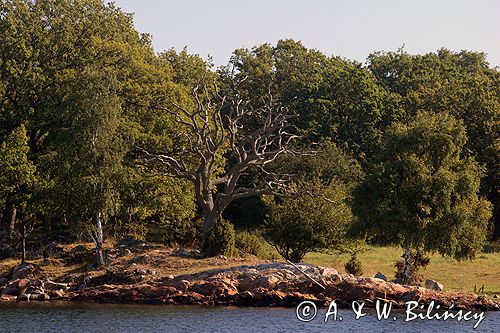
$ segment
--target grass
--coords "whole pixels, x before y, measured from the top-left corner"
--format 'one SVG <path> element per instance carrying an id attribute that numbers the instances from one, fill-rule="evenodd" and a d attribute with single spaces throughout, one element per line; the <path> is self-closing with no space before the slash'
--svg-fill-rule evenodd
<path id="1" fill-rule="evenodd" d="M 431 261 L 425 270 L 418 271 L 424 276 L 424 279 L 433 279 L 443 284 L 446 290 L 460 290 L 473 292 L 476 285 L 477 290 L 484 285 L 484 293 L 489 294 L 500 294 L 500 253 L 481 253 L 475 260 L 458 262 L 452 259 L 444 258 L 437 254 L 430 255 Z M 397 247 L 379 247 L 369 246 L 367 251 L 359 254 L 357 258 L 361 261 L 363 268 L 363 276 L 372 276 L 378 272 L 382 273 L 390 279 L 394 277 L 394 262 L 401 259 L 402 249 Z M 304 262 L 325 266 L 333 267 L 341 272 L 345 272 L 344 267 L 344 263 L 349 259 L 349 255 L 330 255 L 319 253 L 310 253 L 305 257 Z"/>

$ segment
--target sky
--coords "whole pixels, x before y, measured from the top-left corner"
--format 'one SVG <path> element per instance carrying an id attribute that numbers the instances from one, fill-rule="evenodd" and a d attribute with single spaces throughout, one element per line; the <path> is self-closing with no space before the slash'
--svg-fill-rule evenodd
<path id="1" fill-rule="evenodd" d="M 206 59 L 210 54 L 216 66 L 226 64 L 234 50 L 241 47 L 249 48 L 265 43 L 275 44 L 279 39 L 290 38 L 301 41 L 306 47 L 316 49 L 330 56 L 335 55 L 364 62 L 369 54 L 375 51 L 395 51 L 402 46 L 408 53 L 423 53 L 432 52 L 444 47 L 454 51 L 468 50 L 485 52 L 491 67 L 500 66 L 500 0 L 494 0 L 308 0 L 205 0 L 115 0 L 115 4 L 127 12 L 135 13 L 134 22 L 138 31 L 150 33 L 153 37 L 153 45 L 157 53 L 172 48 L 180 52 L 186 45 L 189 52 L 197 54 Z"/>

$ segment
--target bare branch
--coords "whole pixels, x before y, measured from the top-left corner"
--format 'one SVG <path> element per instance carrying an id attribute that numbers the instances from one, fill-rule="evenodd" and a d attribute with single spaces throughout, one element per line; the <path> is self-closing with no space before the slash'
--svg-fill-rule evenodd
<path id="1" fill-rule="evenodd" d="M 187 109 L 171 101 L 172 108 L 160 106 L 155 107 L 170 114 L 178 125 L 177 129 L 185 140 L 180 140 L 177 144 L 182 147 L 176 154 L 153 153 L 140 149 L 146 162 L 160 168 L 171 175 L 193 181 L 197 201 L 203 209 L 206 220 L 216 218 L 229 203 L 237 199 L 258 195 L 268 194 L 284 196 L 297 195 L 290 187 L 291 181 L 295 175 L 274 173 L 263 168 L 275 161 L 279 156 L 287 154 L 306 155 L 312 153 L 291 148 L 291 144 L 301 137 L 290 132 L 290 120 L 294 117 L 288 108 L 275 102 L 269 85 L 267 94 L 261 98 L 261 107 L 255 107 L 250 100 L 244 100 L 238 92 L 230 97 L 222 96 L 214 83 L 213 92 L 206 86 L 192 88 L 191 94 L 195 105 L 192 109 Z M 250 187 L 241 186 L 241 177 L 254 168 L 258 171 L 260 180 L 257 185 Z M 221 175 L 214 175 L 214 168 L 220 156 L 228 153 L 231 166 Z M 185 163 L 187 156 L 192 165 L 190 170 Z M 256 126 L 252 129 L 248 128 L 249 123 Z M 193 161 L 192 156 L 198 157 Z M 214 221 L 205 221 L 209 224 Z"/>

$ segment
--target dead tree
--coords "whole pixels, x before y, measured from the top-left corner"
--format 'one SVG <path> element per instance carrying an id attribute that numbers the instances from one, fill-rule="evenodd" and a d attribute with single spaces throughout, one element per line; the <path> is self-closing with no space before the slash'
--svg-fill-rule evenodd
<path id="1" fill-rule="evenodd" d="M 225 209 L 233 200 L 265 194 L 282 195 L 289 193 L 289 183 L 293 175 L 271 172 L 267 167 L 282 154 L 310 154 L 311 152 L 293 150 L 291 142 L 299 136 L 286 131 L 290 128 L 290 120 L 293 116 L 288 109 L 274 102 L 271 94 L 262 99 L 261 107 L 254 107 L 249 101 L 238 97 L 225 97 L 217 95 L 217 104 L 207 90 L 195 87 L 192 91 L 195 108 L 188 109 L 173 102 L 168 106 L 160 106 L 156 108 L 172 115 L 178 125 L 179 141 L 185 142 L 169 152 L 155 153 L 140 149 L 148 164 L 156 164 L 157 169 L 166 175 L 189 180 L 193 183 L 196 200 L 203 211 L 204 219 L 202 228 L 204 241 L 210 228 L 217 220 Z M 254 186 L 246 187 L 241 185 L 241 178 L 251 169 L 258 174 L 258 181 Z M 231 163 L 222 174 L 218 174 L 216 167 L 223 154 Z M 255 126 L 250 130 L 243 125 L 250 122 Z"/>

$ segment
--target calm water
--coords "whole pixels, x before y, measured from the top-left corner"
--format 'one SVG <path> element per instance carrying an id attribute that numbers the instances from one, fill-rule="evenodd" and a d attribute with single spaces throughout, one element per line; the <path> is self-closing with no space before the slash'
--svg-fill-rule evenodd
<path id="1" fill-rule="evenodd" d="M 485 312 L 485 318 L 477 329 L 473 330 L 474 321 L 467 322 L 428 320 L 417 320 L 405 323 L 405 313 L 392 311 L 398 320 L 377 320 L 374 313 L 369 313 L 359 320 L 355 320 L 352 311 L 342 310 L 338 314 L 343 317 L 343 321 L 324 323 L 320 317 L 324 315 L 325 309 L 318 309 L 318 317 L 310 322 L 301 322 L 296 318 L 295 309 L 271 308 L 204 307 L 190 306 L 156 306 L 134 305 L 116 305 L 36 303 L 26 304 L 0 303 L 0 332 L 199 332 L 344 332 L 496 332 L 500 332 L 500 312 Z"/>

